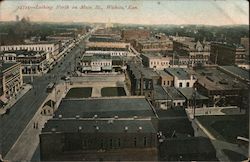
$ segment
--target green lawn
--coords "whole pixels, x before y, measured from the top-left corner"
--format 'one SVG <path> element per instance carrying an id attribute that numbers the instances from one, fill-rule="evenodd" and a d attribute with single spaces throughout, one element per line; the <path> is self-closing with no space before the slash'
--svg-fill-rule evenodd
<path id="1" fill-rule="evenodd" d="M 92 89 L 92 87 L 80 87 L 78 88 L 74 88 L 70 89 L 66 96 L 66 98 L 86 98 L 91 97 Z"/>
<path id="2" fill-rule="evenodd" d="M 239 136 L 248 137 L 248 116 L 246 115 L 227 115 L 225 116 L 201 116 L 196 118 L 201 122 L 201 123 L 203 126 L 207 128 L 209 132 L 213 134 L 217 139 L 224 140 L 232 143 L 236 143 L 236 139 L 238 135 Z"/>
<path id="3" fill-rule="evenodd" d="M 123 87 L 105 87 L 101 89 L 101 94 L 103 97 L 118 96 L 126 96 L 126 95 L 125 91 Z"/>

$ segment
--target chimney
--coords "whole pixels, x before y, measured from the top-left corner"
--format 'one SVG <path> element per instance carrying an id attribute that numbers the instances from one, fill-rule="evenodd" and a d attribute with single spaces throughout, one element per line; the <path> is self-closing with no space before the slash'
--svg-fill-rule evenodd
<path id="1" fill-rule="evenodd" d="M 144 89 L 144 76 L 142 72 L 141 73 L 141 81 L 140 79 L 141 86 L 140 91 L 141 89 L 141 95 L 143 95 Z"/>

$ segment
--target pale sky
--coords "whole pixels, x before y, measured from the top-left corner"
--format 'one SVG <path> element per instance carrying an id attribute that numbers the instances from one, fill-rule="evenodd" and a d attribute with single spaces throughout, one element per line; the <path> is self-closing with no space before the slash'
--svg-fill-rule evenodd
<path id="1" fill-rule="evenodd" d="M 217 25 L 248 24 L 249 24 L 249 2 L 246 0 L 177 0 L 103 0 L 51 0 L 47 1 L 37 0 L 28 1 L 22 0 L 6 0 L 0 3 L 0 21 L 6 21 L 15 20 L 17 14 L 19 17 L 28 16 L 30 17 L 31 21 L 56 22 L 99 22 L 143 24 L 194 24 Z M 69 7 L 68 9 L 57 8 L 58 5 Z M 112 5 L 115 9 L 108 9 L 108 5 Z M 98 5 L 103 9 L 94 9 Z M 136 9 L 128 9 L 128 6 L 131 6 Z M 71 8 L 74 6 L 78 7 L 75 9 Z M 84 5 L 84 9 L 80 7 Z M 91 7 L 93 9 L 85 9 Z M 124 8 L 122 9 L 117 9 L 118 8 Z"/>

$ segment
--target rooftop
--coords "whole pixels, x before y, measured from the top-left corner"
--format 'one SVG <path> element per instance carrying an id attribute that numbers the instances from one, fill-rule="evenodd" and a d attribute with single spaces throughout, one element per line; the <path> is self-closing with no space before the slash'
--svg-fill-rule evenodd
<path id="1" fill-rule="evenodd" d="M 178 89 L 186 99 L 190 100 L 193 99 L 193 95 L 195 92 L 195 99 L 198 100 L 205 100 L 209 98 L 207 97 L 203 95 L 202 95 L 196 91 L 196 93 L 194 89 L 195 88 L 187 87 L 185 88 L 178 88 Z"/>
<path id="2" fill-rule="evenodd" d="M 154 85 L 154 95 L 153 96 L 155 100 L 171 100 L 171 98 L 166 92 L 163 88 L 163 87 L 158 85 Z"/>
<path id="3" fill-rule="evenodd" d="M 132 133 L 138 132 L 147 133 L 156 133 L 156 131 L 150 119 L 148 120 L 130 120 L 126 119 L 120 120 L 121 119 L 107 120 L 89 120 L 69 119 L 52 119 L 47 122 L 42 130 L 42 133 L 55 131 L 56 132 L 73 132 L 90 133 L 97 133 L 95 132 L 104 133 L 119 133 L 123 132 Z"/>
<path id="4" fill-rule="evenodd" d="M 222 69 L 232 74 L 237 77 L 244 79 L 242 80 L 246 80 L 248 81 L 250 80 L 249 75 L 249 71 L 245 69 L 240 68 L 235 66 L 220 66 Z"/>
<path id="5" fill-rule="evenodd" d="M 124 118 L 137 116 L 140 117 L 154 117 L 155 115 L 153 112 L 152 108 L 146 99 L 142 97 L 114 97 L 112 98 L 108 97 L 106 98 L 102 98 L 80 99 L 63 99 L 60 104 L 58 109 L 55 114 L 56 118 L 57 117 L 61 114 L 63 118 L 75 118 L 77 114 L 78 115 L 82 118 L 93 118 L 96 114 L 98 118 L 99 117 L 104 118 L 108 118 L 116 116 Z"/>
<path id="6" fill-rule="evenodd" d="M 236 78 L 214 67 L 209 67 L 211 68 L 196 69 L 197 78 L 198 78 L 197 82 L 204 86 L 206 88 L 210 90 L 238 90 L 247 89 L 247 86 Z"/>
<path id="7" fill-rule="evenodd" d="M 181 68 L 168 68 L 164 70 L 168 71 L 167 72 L 173 76 L 174 76 L 181 80 L 189 80 L 190 79 L 190 75 L 185 69 Z"/>
<path id="8" fill-rule="evenodd" d="M 89 47 L 93 47 L 108 48 L 125 48 L 127 49 L 129 45 L 129 43 L 117 42 L 88 42 L 86 46 Z"/>
<path id="9" fill-rule="evenodd" d="M 88 55 L 83 55 L 81 59 L 83 61 L 91 61 L 102 60 L 106 59 L 104 60 L 111 60 L 111 56 L 110 55 L 102 54 L 86 54 Z"/>
<path id="10" fill-rule="evenodd" d="M 174 87 L 163 87 L 163 88 L 171 98 L 171 99 L 176 100 L 185 100 L 184 96 Z"/>
<path id="11" fill-rule="evenodd" d="M 18 56 L 16 57 L 20 57 L 35 56 L 42 56 L 40 55 L 46 52 L 42 51 L 34 51 L 22 50 L 19 50 L 15 51 L 5 51 L 0 53 L 0 55 L 7 54 L 15 54 Z"/>
<path id="12" fill-rule="evenodd" d="M 21 64 L 19 63 L 11 63 L 13 62 L 9 63 L 1 63 L 0 61 L 0 72 L 3 72 L 8 69 L 12 67 L 13 66 L 18 65 L 16 64 Z"/>
<path id="13" fill-rule="evenodd" d="M 164 57 L 159 53 L 143 53 L 142 55 L 149 58 L 159 58 L 160 59 Z"/>
<path id="14" fill-rule="evenodd" d="M 173 77 L 171 75 L 163 70 L 157 70 L 156 72 L 161 76 L 162 76 L 169 77 L 167 76 Z"/>
<path id="15" fill-rule="evenodd" d="M 142 74 L 144 78 L 151 79 L 158 78 L 159 76 L 153 69 L 149 68 L 144 68 L 143 66 L 139 65 L 130 64 L 130 69 L 135 77 L 135 78 L 139 79 L 141 78 L 141 74 Z"/>

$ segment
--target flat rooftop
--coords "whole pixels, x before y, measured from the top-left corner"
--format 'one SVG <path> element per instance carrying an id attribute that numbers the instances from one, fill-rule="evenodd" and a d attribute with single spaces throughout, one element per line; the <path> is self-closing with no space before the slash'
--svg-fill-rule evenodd
<path id="1" fill-rule="evenodd" d="M 215 67 L 212 67 L 210 68 L 196 69 L 195 71 L 198 79 L 197 82 L 202 85 L 209 90 L 238 90 L 247 89 L 247 85 L 238 80 L 237 78 L 230 75 L 220 70 Z"/>
<path id="2" fill-rule="evenodd" d="M 158 85 L 154 85 L 154 95 L 153 95 L 155 100 L 171 100 L 171 98 L 167 93 L 162 86 Z"/>
<path id="3" fill-rule="evenodd" d="M 138 79 L 142 78 L 141 77 L 141 73 L 142 74 L 144 78 L 151 79 L 159 77 L 159 74 L 155 73 L 157 72 L 150 68 L 145 68 L 141 65 L 137 65 L 133 63 L 131 64 L 129 64 L 130 69 L 135 77 Z"/>
<path id="4" fill-rule="evenodd" d="M 145 98 L 141 97 L 106 97 L 102 98 L 80 99 L 63 99 L 60 104 L 58 109 L 55 113 L 55 117 L 59 117 L 60 114 L 64 118 L 75 118 L 77 114 L 81 118 L 92 118 L 96 115 L 101 118 L 111 118 L 115 116 L 117 116 L 123 118 L 127 118 L 137 116 L 138 118 L 141 117 L 155 117 L 155 115 L 153 111 L 153 109 Z"/>
<path id="5" fill-rule="evenodd" d="M 243 69 L 239 67 L 233 66 L 221 66 L 219 67 L 226 71 L 232 74 L 237 77 L 241 78 L 241 79 L 249 81 L 250 80 L 249 75 L 250 70 L 249 72 L 249 70 Z"/>
<path id="6" fill-rule="evenodd" d="M 173 76 L 174 76 L 180 79 L 181 80 L 189 80 L 190 79 L 190 75 L 185 69 L 181 68 L 168 68 L 164 70 L 166 70 L 166 72 L 167 72 Z"/>
<path id="7" fill-rule="evenodd" d="M 72 133 L 76 132 L 87 133 L 98 133 L 96 132 L 103 133 L 120 133 L 124 132 L 131 133 L 136 133 L 140 132 L 145 133 L 156 133 L 156 131 L 150 119 L 148 120 L 130 120 L 126 119 L 120 120 L 121 119 L 107 120 L 92 120 L 66 119 L 51 119 L 46 123 L 44 128 L 42 129 L 42 133 L 51 132 L 59 132 Z"/>
<path id="8" fill-rule="evenodd" d="M 201 94 L 197 91 L 196 92 L 195 91 L 194 88 L 188 87 L 184 88 L 178 88 L 179 92 L 187 99 L 189 100 L 193 99 L 193 94 L 195 93 L 195 95 L 196 100 L 204 100 L 209 99 L 209 98 Z"/>
<path id="9" fill-rule="evenodd" d="M 171 99 L 176 100 L 185 100 L 185 97 L 174 87 L 163 87 L 163 88 L 166 92 L 171 98 Z"/>
<path id="10" fill-rule="evenodd" d="M 16 51 L 5 51 L 0 53 L 0 55 L 9 54 L 16 54 L 17 57 L 21 57 L 36 56 L 42 56 L 40 55 L 44 53 L 44 51 L 34 51 L 22 50 L 18 50 Z"/>
<path id="11" fill-rule="evenodd" d="M 1 73 L 13 66 L 19 64 L 21 63 L 10 63 L 12 62 L 8 63 L 1 63 L 0 61 L 0 71 Z"/>
<path id="12" fill-rule="evenodd" d="M 159 58 L 159 59 L 164 57 L 159 53 L 142 53 L 144 54 L 140 54 L 142 55 L 149 58 Z"/>

